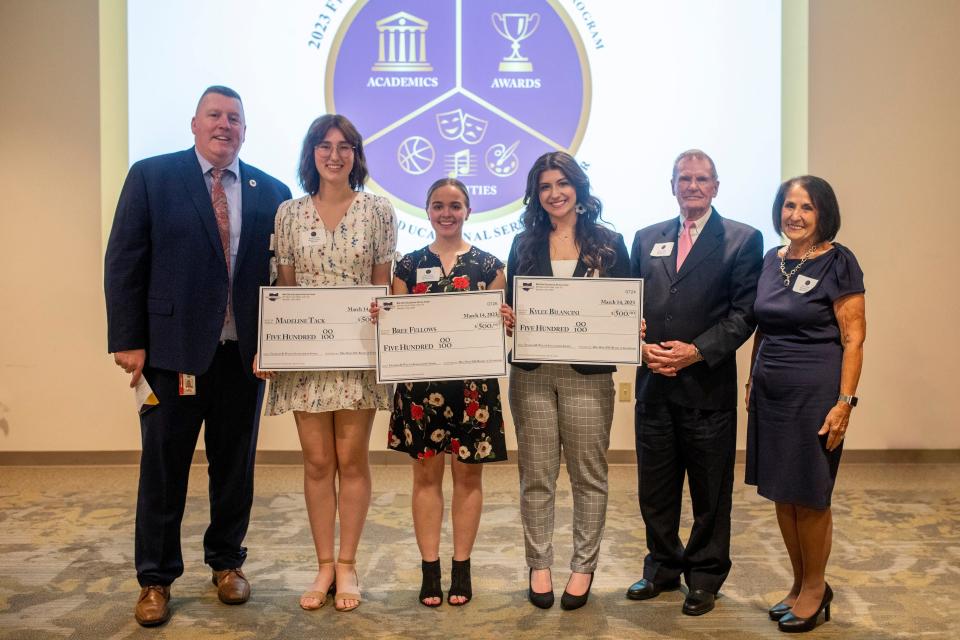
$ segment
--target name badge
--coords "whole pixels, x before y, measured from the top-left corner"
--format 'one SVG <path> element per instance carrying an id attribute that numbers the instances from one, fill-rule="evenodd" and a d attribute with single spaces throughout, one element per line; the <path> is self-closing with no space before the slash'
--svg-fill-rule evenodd
<path id="1" fill-rule="evenodd" d="M 324 244 L 326 234 L 324 229 L 313 229 L 311 230 L 301 232 L 300 237 L 300 242 L 301 246 L 315 246 Z"/>
<path id="2" fill-rule="evenodd" d="M 808 292 L 814 288 L 818 284 L 819 280 L 800 275 L 795 281 L 792 290 L 798 293 L 803 294 Z"/>
<path id="3" fill-rule="evenodd" d="M 661 243 L 655 243 L 650 253 L 650 256 L 655 257 L 660 257 L 667 256 L 671 255 L 673 250 L 674 242 L 665 242 Z"/>
<path id="4" fill-rule="evenodd" d="M 195 376 L 191 374 L 179 373 L 179 396 L 196 396 L 196 381 Z"/>
<path id="5" fill-rule="evenodd" d="M 442 275 L 441 269 L 436 267 L 431 268 L 417 268 L 417 283 L 428 282 L 435 282 L 439 281 Z"/>

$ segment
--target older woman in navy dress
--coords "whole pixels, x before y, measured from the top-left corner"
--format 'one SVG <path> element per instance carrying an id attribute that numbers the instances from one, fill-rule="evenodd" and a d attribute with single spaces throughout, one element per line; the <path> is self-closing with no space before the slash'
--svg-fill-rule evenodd
<path id="1" fill-rule="evenodd" d="M 748 393 L 748 419 L 746 483 L 756 485 L 759 494 L 776 502 L 777 520 L 793 567 L 794 581 L 788 595 L 768 612 L 785 632 L 809 631 L 829 618 L 833 592 L 825 580 L 825 566 L 830 553 L 832 532 L 831 497 L 861 370 L 865 324 L 863 274 L 852 252 L 833 240 L 840 226 L 839 206 L 829 183 L 811 175 L 788 180 L 780 187 L 773 208 L 773 227 L 789 239 L 789 245 L 771 250 L 765 257 L 754 308 L 758 322 Z"/>

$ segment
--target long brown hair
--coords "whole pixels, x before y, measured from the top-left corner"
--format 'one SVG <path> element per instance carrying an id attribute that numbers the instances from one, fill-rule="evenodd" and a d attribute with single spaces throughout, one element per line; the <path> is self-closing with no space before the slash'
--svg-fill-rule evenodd
<path id="1" fill-rule="evenodd" d="M 589 177 L 570 154 L 560 151 L 546 153 L 536 160 L 528 173 L 525 194 L 523 202 L 526 207 L 520 219 L 525 230 L 519 235 L 517 250 L 519 258 L 518 271 L 522 273 L 530 271 L 534 262 L 535 249 L 548 242 L 549 234 L 555 228 L 549 216 L 540 203 L 539 192 L 540 177 L 545 171 L 553 169 L 561 171 L 574 187 L 577 199 L 578 212 L 575 228 L 575 240 L 580 250 L 581 257 L 587 266 L 598 270 L 603 276 L 616 262 L 616 250 L 614 244 L 615 233 L 601 224 L 602 202 L 590 192 Z"/>

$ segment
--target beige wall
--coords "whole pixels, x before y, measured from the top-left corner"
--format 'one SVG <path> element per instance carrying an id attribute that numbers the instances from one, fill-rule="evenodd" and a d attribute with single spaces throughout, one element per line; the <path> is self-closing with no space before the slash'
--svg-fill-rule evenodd
<path id="1" fill-rule="evenodd" d="M 139 447 L 138 427 L 131 419 L 131 401 L 106 354 L 101 273 L 99 168 L 98 19 L 96 0 L 3 0 L 0 5 L 0 236 L 3 246 L 0 256 L 0 400 L 0 450 L 72 450 L 133 449 Z"/>
<path id="2" fill-rule="evenodd" d="M 958 310 L 956 240 L 960 235 L 955 196 L 960 186 L 960 124 L 956 115 L 960 99 L 960 44 L 952 32 L 960 21 L 960 1 L 943 0 L 909 3 L 898 0 L 810 0 L 809 170 L 829 178 L 838 191 L 845 220 L 840 240 L 858 254 L 867 276 L 869 337 L 860 394 L 864 401 L 854 414 L 849 448 L 960 448 L 960 399 L 950 376 L 959 352 L 953 330 Z M 0 451 L 128 450 L 138 448 L 139 431 L 125 377 L 106 355 L 101 280 L 97 0 L 1 0 L 0 5 L 0 185 L 0 239 L 0 299 L 4 300 L 0 324 Z M 260 449 L 296 449 L 292 418 L 282 417 L 263 421 Z M 631 403 L 618 403 L 612 445 L 616 450 L 633 448 Z M 371 448 L 383 447 L 385 415 L 380 415 Z"/>
<path id="3" fill-rule="evenodd" d="M 957 333 L 960 264 L 958 260 L 960 171 L 960 45 L 955 33 L 960 21 L 960 2 L 949 0 L 906 2 L 899 0 L 813 0 L 810 8 L 809 171 L 827 177 L 836 189 L 844 216 L 840 240 L 856 252 L 866 274 L 868 333 L 865 367 L 859 392 L 864 401 L 857 410 L 848 441 L 856 447 L 889 448 L 960 448 L 960 397 L 956 385 L 960 348 Z"/>

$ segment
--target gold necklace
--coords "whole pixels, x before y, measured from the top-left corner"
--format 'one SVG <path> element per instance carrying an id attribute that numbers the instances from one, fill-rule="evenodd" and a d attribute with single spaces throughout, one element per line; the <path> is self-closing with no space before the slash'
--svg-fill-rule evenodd
<path id="1" fill-rule="evenodd" d="M 818 244 L 813 244 L 802 257 L 799 263 L 788 273 L 785 268 L 785 260 L 789 250 L 789 244 L 785 249 L 783 254 L 780 258 L 780 271 L 784 279 L 784 286 L 789 287 L 791 277 L 797 273 L 803 265 L 809 258 L 814 251 L 818 248 Z"/>

